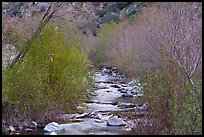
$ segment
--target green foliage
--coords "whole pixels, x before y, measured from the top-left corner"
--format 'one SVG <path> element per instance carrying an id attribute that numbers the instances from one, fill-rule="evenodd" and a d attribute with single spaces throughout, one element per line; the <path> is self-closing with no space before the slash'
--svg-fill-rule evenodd
<path id="1" fill-rule="evenodd" d="M 190 84 L 185 82 L 189 80 L 186 78 L 184 73 L 181 68 L 177 67 L 176 64 L 171 63 L 167 61 L 166 60 L 166 64 L 161 69 L 161 67 L 154 70 L 148 70 L 146 74 L 145 75 L 145 80 L 143 80 L 149 84 L 145 88 L 145 90 L 150 89 L 146 92 L 145 96 L 147 96 L 146 101 L 150 102 L 151 110 L 153 111 L 157 110 L 158 112 L 152 112 L 152 114 L 155 113 L 155 117 L 161 117 L 161 115 L 157 108 L 162 108 L 163 109 L 163 111 L 162 115 L 165 115 L 167 113 L 166 115 L 170 116 L 170 118 L 165 120 L 168 121 L 172 124 L 173 128 L 173 130 L 169 127 L 165 127 L 161 132 L 161 134 L 180 134 L 178 135 L 185 134 L 201 134 L 202 128 L 202 109 L 201 111 L 202 103 L 201 99 L 202 98 L 193 96 L 193 90 Z M 167 95 L 164 102 L 162 97 L 164 96 Z M 161 103 L 166 102 L 164 106 Z M 147 99 L 151 97 L 155 99 Z M 165 109 L 169 111 L 168 112 L 164 111 Z M 160 101 L 156 102 L 158 101 L 156 100 L 162 100 Z M 165 107 L 167 108 L 163 108 L 161 107 Z"/>
<path id="2" fill-rule="evenodd" d="M 23 59 L 16 63 L 12 69 L 8 68 L 2 72 L 3 78 L 3 96 L 4 100 L 19 105 L 22 109 L 29 108 L 33 115 L 46 115 L 50 112 L 52 112 L 61 107 L 63 111 L 72 111 L 72 107 L 78 103 L 83 100 L 86 89 L 90 87 L 91 79 L 88 75 L 89 70 L 87 66 L 88 62 L 86 55 L 78 49 L 78 43 L 74 37 L 74 35 L 70 35 L 66 39 L 63 33 L 64 30 L 63 23 L 57 28 L 52 24 L 47 25 L 43 30 L 39 38 L 30 40 L 30 47 L 26 55 Z"/>
<path id="3" fill-rule="evenodd" d="M 109 22 L 111 23 L 107 23 L 102 26 L 100 30 L 98 35 L 98 39 L 95 46 L 95 52 L 94 50 L 95 55 L 94 62 L 96 66 L 100 65 L 109 59 L 108 55 L 107 54 L 108 51 L 106 50 L 110 49 L 107 47 L 111 46 L 110 39 L 111 36 L 116 28 L 116 23 L 114 22 Z M 110 31 L 111 30 L 113 31 Z"/>

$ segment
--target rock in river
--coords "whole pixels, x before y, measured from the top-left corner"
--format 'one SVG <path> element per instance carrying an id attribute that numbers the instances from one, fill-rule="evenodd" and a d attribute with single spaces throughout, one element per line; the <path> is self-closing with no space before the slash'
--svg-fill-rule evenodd
<path id="1" fill-rule="evenodd" d="M 16 131 L 14 127 L 10 125 L 9 126 L 9 131 L 11 132 L 15 132 Z"/>
<path id="2" fill-rule="evenodd" d="M 57 133 L 53 131 L 53 132 L 50 133 L 50 135 L 57 135 Z"/>
<path id="3" fill-rule="evenodd" d="M 57 123 L 56 122 L 52 122 L 48 124 L 47 124 L 43 130 L 46 132 L 49 132 L 56 131 L 54 132 L 59 131 L 63 131 L 65 128 Z"/>
<path id="4" fill-rule="evenodd" d="M 125 126 L 126 124 L 121 118 L 117 118 L 115 119 L 111 119 L 107 120 L 107 125 L 110 126 Z"/>

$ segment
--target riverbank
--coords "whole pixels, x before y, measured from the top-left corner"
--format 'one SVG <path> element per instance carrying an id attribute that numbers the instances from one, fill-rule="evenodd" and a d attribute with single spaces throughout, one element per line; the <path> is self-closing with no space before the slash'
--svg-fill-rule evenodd
<path id="1" fill-rule="evenodd" d="M 136 81 L 131 81 L 126 78 L 123 74 L 118 73 L 115 67 L 110 68 L 103 68 L 96 72 L 94 76 L 93 91 L 88 96 L 92 99 L 76 107 L 81 109 L 81 113 L 74 113 L 64 114 L 58 115 L 58 119 L 54 121 L 50 121 L 47 125 L 40 128 L 36 126 L 36 129 L 24 130 L 20 131 L 19 134 L 27 134 L 31 135 L 38 134 L 56 134 L 71 135 L 75 134 L 88 135 L 93 134 L 95 135 L 124 134 L 134 128 L 134 120 L 130 119 L 130 115 L 140 118 L 144 116 L 147 109 L 141 99 L 143 94 L 142 88 L 137 85 Z"/>

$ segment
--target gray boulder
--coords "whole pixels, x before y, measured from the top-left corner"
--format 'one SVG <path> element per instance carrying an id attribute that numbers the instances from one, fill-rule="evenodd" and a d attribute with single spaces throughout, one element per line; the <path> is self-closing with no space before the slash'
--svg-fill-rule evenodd
<path id="1" fill-rule="evenodd" d="M 111 119 L 107 120 L 107 126 L 124 126 L 127 124 L 120 118 L 114 118 L 116 119 Z"/>
<path id="2" fill-rule="evenodd" d="M 47 124 L 43 130 L 43 131 L 47 132 L 51 132 L 56 131 L 54 132 L 61 131 L 65 130 L 65 128 L 61 125 L 59 125 L 59 124 L 55 122 L 50 122 L 52 123 Z"/>
<path id="3" fill-rule="evenodd" d="M 13 126 L 9 125 L 9 131 L 12 132 L 16 132 L 15 128 Z"/>
<path id="4" fill-rule="evenodd" d="M 51 135 L 56 135 L 58 134 L 54 131 L 49 134 Z"/>

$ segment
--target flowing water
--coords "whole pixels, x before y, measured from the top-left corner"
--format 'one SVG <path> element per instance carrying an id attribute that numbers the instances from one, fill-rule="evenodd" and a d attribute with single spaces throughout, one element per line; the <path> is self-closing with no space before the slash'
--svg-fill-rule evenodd
<path id="1" fill-rule="evenodd" d="M 64 118 L 68 117 L 73 121 L 57 125 L 51 124 L 52 127 L 47 126 L 48 129 L 50 129 L 50 132 L 44 132 L 43 129 L 35 129 L 30 133 L 26 133 L 24 132 L 20 134 L 37 134 L 48 135 L 52 134 L 63 135 L 112 135 L 125 134 L 125 132 L 130 131 L 134 126 L 133 121 L 127 118 L 127 114 L 131 112 L 136 113 L 141 112 L 138 109 L 139 105 L 136 105 L 142 103 L 140 98 L 136 95 L 142 92 L 139 86 L 133 85 L 131 86 L 132 82 L 128 84 L 123 82 L 125 77 L 118 73 L 117 73 L 115 69 L 108 69 L 104 68 L 99 71 L 95 73 L 93 88 L 94 90 L 93 94 L 91 95 L 92 101 L 88 103 L 83 103 L 88 109 L 84 110 L 84 113 L 80 114 L 69 114 L 61 116 Z M 56 128 L 60 128 L 59 130 Z"/>

